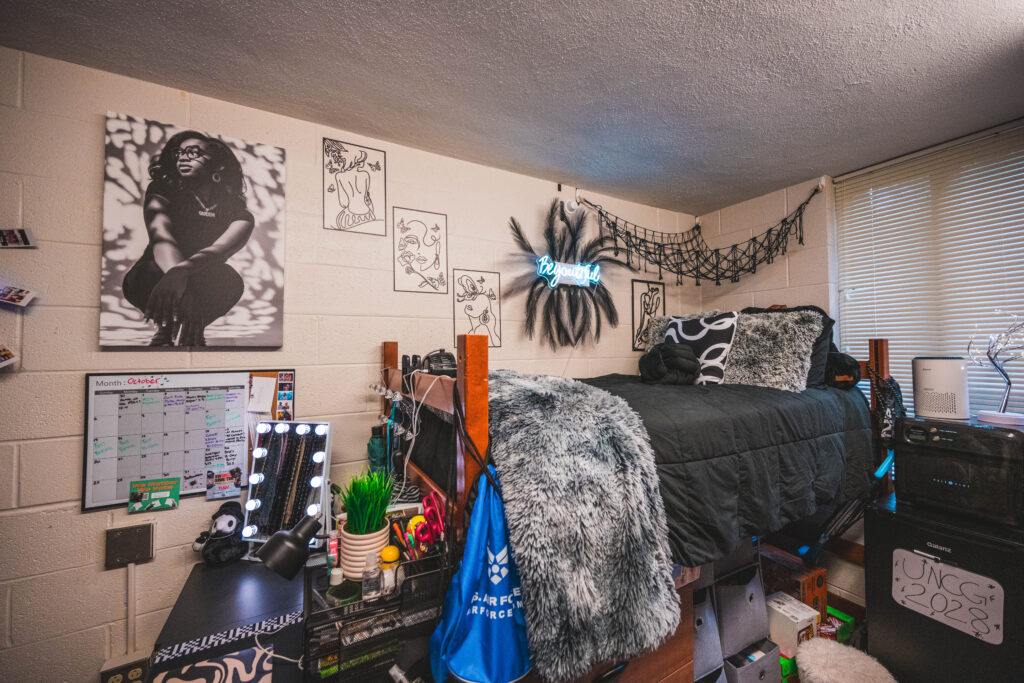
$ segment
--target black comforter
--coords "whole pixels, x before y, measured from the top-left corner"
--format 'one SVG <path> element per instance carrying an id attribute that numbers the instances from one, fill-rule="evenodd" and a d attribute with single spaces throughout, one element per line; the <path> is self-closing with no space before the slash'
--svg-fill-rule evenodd
<path id="1" fill-rule="evenodd" d="M 865 401 L 856 389 L 812 388 L 800 393 L 742 385 L 680 386 L 643 384 L 637 376 L 610 375 L 580 380 L 624 398 L 642 418 L 654 449 L 669 528 L 669 539 L 674 561 L 684 566 L 696 566 L 720 558 L 735 548 L 743 537 L 768 533 L 814 513 L 818 506 L 866 495 L 869 489 L 872 467 L 870 416 Z"/>

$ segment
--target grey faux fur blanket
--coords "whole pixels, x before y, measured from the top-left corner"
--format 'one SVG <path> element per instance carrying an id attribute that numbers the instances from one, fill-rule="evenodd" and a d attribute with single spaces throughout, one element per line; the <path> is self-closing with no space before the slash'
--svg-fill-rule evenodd
<path id="1" fill-rule="evenodd" d="M 673 587 L 666 521 L 652 449 L 641 419 L 620 397 L 570 379 L 500 370 L 489 374 L 490 447 L 502 490 L 512 552 L 520 574 L 533 669 L 546 680 L 559 681 L 579 676 L 595 663 L 629 658 L 655 647 L 676 630 L 680 616 L 679 598 Z"/>

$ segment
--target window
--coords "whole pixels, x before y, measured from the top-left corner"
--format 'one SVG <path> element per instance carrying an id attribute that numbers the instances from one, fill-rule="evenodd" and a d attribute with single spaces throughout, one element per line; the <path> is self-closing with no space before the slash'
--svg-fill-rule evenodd
<path id="1" fill-rule="evenodd" d="M 1013 319 L 1005 313 L 996 313 L 997 309 L 1024 317 L 1024 121 L 927 150 L 835 179 L 839 269 L 839 327 L 843 352 L 866 359 L 868 338 L 890 339 L 891 371 L 901 385 L 909 412 L 913 405 L 911 361 L 915 356 L 965 356 L 972 334 L 984 352 L 990 335 L 1004 331 Z M 969 373 L 971 411 L 998 409 L 1006 386 L 991 365 L 970 368 Z M 1015 384 L 1007 410 L 1024 413 L 1024 364 L 1023 360 L 1005 366 Z"/>

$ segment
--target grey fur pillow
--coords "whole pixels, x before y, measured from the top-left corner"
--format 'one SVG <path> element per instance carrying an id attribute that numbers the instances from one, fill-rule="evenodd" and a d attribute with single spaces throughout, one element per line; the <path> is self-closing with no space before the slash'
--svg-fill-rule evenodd
<path id="1" fill-rule="evenodd" d="M 797 392 L 805 391 L 811 362 L 811 353 L 815 341 L 822 333 L 824 324 L 821 314 L 815 311 L 800 310 L 768 313 L 740 314 L 736 326 L 736 330 L 724 375 L 724 384 L 743 384 L 768 387 Z"/>
<path id="2" fill-rule="evenodd" d="M 654 346 L 664 341 L 670 318 L 669 316 L 659 316 L 651 319 L 645 341 L 644 353 L 650 352 Z"/>

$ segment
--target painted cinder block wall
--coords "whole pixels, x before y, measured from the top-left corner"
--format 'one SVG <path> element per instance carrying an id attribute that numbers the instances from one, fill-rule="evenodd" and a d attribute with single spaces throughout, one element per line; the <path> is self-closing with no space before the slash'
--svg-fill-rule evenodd
<path id="1" fill-rule="evenodd" d="M 197 557 L 189 547 L 218 505 L 191 497 L 176 512 L 130 518 L 121 511 L 80 512 L 84 373 L 94 371 L 293 367 L 297 368 L 297 416 L 331 420 L 335 428 L 332 476 L 340 481 L 363 466 L 368 429 L 377 419 L 377 399 L 365 389 L 377 377 L 380 340 L 395 339 L 411 353 L 452 345 L 451 296 L 392 292 L 391 233 L 385 238 L 324 231 L 320 227 L 320 138 L 326 135 L 387 150 L 389 203 L 447 213 L 449 222 L 449 266 L 498 270 L 506 284 L 516 271 L 506 257 L 514 248 L 507 229 L 508 216 L 517 216 L 537 243 L 544 209 L 556 193 L 555 180 L 530 178 L 174 89 L 0 47 L 0 227 L 29 227 L 40 246 L 35 250 L 0 252 L 0 278 L 38 291 L 38 299 L 26 310 L 0 308 L 0 340 L 20 354 L 20 362 L 0 372 L 0 679 L 92 681 L 104 659 L 126 652 L 126 572 L 102 570 L 103 534 L 109 528 L 147 521 L 156 524 L 156 560 L 137 568 L 138 645 L 151 646 Z M 285 345 L 278 351 L 102 352 L 97 345 L 103 161 L 103 118 L 108 109 L 280 146 L 287 150 Z M 822 258 L 834 243 L 830 188 L 808 208 L 805 246 L 738 285 L 668 286 L 668 313 L 778 303 L 831 303 L 832 257 Z M 503 348 L 491 350 L 492 366 L 578 377 L 635 370 L 637 354 L 630 351 L 630 278 L 657 279 L 654 275 L 605 271 L 623 322 L 617 329 L 606 328 L 599 346 L 553 351 L 523 337 L 523 299 L 502 298 Z M 816 181 L 811 181 L 703 216 L 704 234 L 713 246 L 726 246 L 770 225 L 801 201 Z M 689 229 L 694 217 L 584 191 L 588 197 L 636 224 L 667 231 Z"/>
<path id="2" fill-rule="evenodd" d="M 823 191 L 818 193 L 807 206 L 804 216 L 804 245 L 791 240 L 786 255 L 776 258 L 774 263 L 759 266 L 756 274 L 741 279 L 738 283 L 724 282 L 717 287 L 712 283 L 702 283 L 701 290 L 703 310 L 739 310 L 748 306 L 766 307 L 777 304 L 792 306 L 813 304 L 821 307 L 835 319 L 839 315 L 836 294 L 837 270 L 834 207 L 834 194 L 831 179 L 825 177 Z M 699 218 L 705 238 L 711 247 L 727 247 L 762 233 L 806 200 L 820 180 L 816 178 L 723 208 Z"/>
<path id="3" fill-rule="evenodd" d="M 103 661 L 126 650 L 126 571 L 102 569 L 104 530 L 150 520 L 156 525 L 156 558 L 137 569 L 138 646 L 150 648 L 197 557 L 189 547 L 218 505 L 191 496 L 178 511 L 130 518 L 121 510 L 80 513 L 84 374 L 93 371 L 296 367 L 296 416 L 331 420 L 335 429 L 332 476 L 339 481 L 363 467 L 369 427 L 376 423 L 379 401 L 366 387 L 378 377 L 381 340 L 394 339 L 410 354 L 453 345 L 451 296 L 392 292 L 391 235 L 376 238 L 321 229 L 320 138 L 325 135 L 387 150 L 389 203 L 447 213 L 449 234 L 449 267 L 499 270 L 505 285 L 518 269 L 505 259 L 514 249 L 507 225 L 510 215 L 519 218 L 536 245 L 544 211 L 556 194 L 556 179 L 531 178 L 60 61 L 0 48 L 0 226 L 30 228 L 40 248 L 0 253 L 0 278 L 39 292 L 29 309 L 0 308 L 0 339 L 22 357 L 0 375 L 0 681 L 94 681 Z M 103 178 L 103 118 L 108 109 L 286 148 L 286 270 L 284 346 L 278 351 L 102 352 L 97 345 Z M 600 345 L 554 351 L 523 337 L 523 298 L 502 299 L 503 347 L 491 351 L 492 366 L 571 376 L 636 371 L 630 340 L 630 272 L 605 271 L 623 322 L 617 329 L 605 328 Z M 646 226 L 672 231 L 692 226 L 692 216 L 587 193 L 610 210 Z M 699 308 L 699 292 L 690 285 L 668 288 L 669 311 Z"/>

